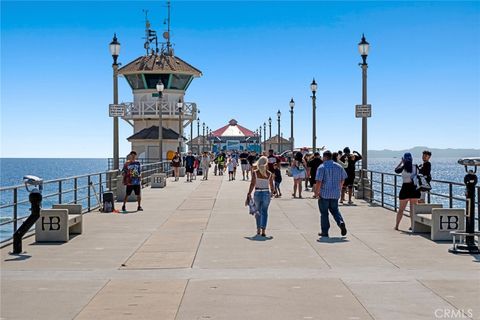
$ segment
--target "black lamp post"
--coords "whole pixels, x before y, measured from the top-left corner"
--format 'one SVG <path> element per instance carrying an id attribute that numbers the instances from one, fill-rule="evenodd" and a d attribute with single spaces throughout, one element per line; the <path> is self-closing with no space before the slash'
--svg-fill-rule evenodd
<path id="1" fill-rule="evenodd" d="M 163 110 L 162 105 L 163 95 L 164 85 L 160 79 L 156 85 L 156 89 L 158 93 L 158 105 L 159 125 L 159 161 L 161 162 L 163 159 L 163 126 L 162 122 L 163 114 L 162 116 Z"/>
<path id="2" fill-rule="evenodd" d="M 263 126 L 263 134 L 264 140 L 263 138 L 264 142 L 264 151 L 268 151 L 266 149 L 266 139 L 267 141 L 266 136 L 266 124 L 264 121 Z"/>
<path id="3" fill-rule="evenodd" d="M 317 84 L 313 78 L 312 84 L 311 82 L 310 86 L 312 93 L 312 122 L 313 120 L 312 127 L 312 147 L 314 154 L 316 151 L 316 98 Z"/>
<path id="4" fill-rule="evenodd" d="M 200 119 L 201 118 L 197 117 L 197 152 L 198 154 L 202 153 L 200 151 L 200 133 L 199 135 L 200 131 Z"/>
<path id="5" fill-rule="evenodd" d="M 206 130 L 207 144 L 206 142 L 207 146 L 207 150 L 209 147 L 210 142 L 208 138 L 209 132 L 209 128 L 210 127 L 206 126 Z"/>
<path id="6" fill-rule="evenodd" d="M 183 132 L 182 114 L 183 112 L 183 104 L 180 98 L 179 99 L 177 103 L 177 104 L 179 119 L 179 127 L 178 150 L 179 154 L 182 150 Z"/>
<path id="7" fill-rule="evenodd" d="M 271 139 L 272 135 L 272 130 L 271 132 L 272 124 L 272 120 L 270 116 L 268 120 L 269 124 L 269 139 Z"/>
<path id="8" fill-rule="evenodd" d="M 118 104 L 118 68 L 119 66 L 117 62 L 120 50 L 120 44 L 118 41 L 115 33 L 112 41 L 109 45 L 109 49 L 111 54 L 113 58 L 113 62 L 112 66 L 113 70 L 113 104 Z M 118 171 L 119 167 L 119 124 L 118 117 L 114 115 L 113 120 L 113 135 L 114 139 L 113 144 L 113 169 Z"/>
<path id="9" fill-rule="evenodd" d="M 202 150 L 201 152 L 203 153 L 205 146 L 205 122 L 202 123 L 203 128 L 202 141 Z"/>
<path id="10" fill-rule="evenodd" d="M 367 105 L 367 71 L 368 65 L 366 61 L 369 51 L 369 44 L 366 40 L 363 34 L 362 35 L 361 41 L 358 45 L 359 52 L 362 58 L 362 63 L 360 63 L 362 70 L 362 105 L 365 106 Z M 362 120 L 362 171 L 367 170 L 368 166 L 368 162 L 367 161 L 368 157 L 367 136 L 367 117 L 363 115 Z"/>
<path id="11" fill-rule="evenodd" d="M 295 103 L 292 97 L 289 103 L 290 108 L 291 122 L 291 134 L 290 138 L 291 142 L 291 149 L 293 155 L 294 145 L 294 128 L 293 121 L 294 109 Z"/>
<path id="12" fill-rule="evenodd" d="M 281 113 L 279 109 L 277 112 L 278 129 L 278 134 L 277 138 L 278 146 L 277 150 L 279 154 L 281 152 L 280 145 L 281 138 L 280 135 L 280 125 Z"/>

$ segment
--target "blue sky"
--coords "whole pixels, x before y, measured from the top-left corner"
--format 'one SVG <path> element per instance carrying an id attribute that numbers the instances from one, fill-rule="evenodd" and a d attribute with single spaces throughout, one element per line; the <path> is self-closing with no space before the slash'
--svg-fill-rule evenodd
<path id="1" fill-rule="evenodd" d="M 291 133 L 288 103 L 292 96 L 295 100 L 295 138 L 297 146 L 311 145 L 311 104 L 309 84 L 314 76 L 318 84 L 317 101 L 317 144 L 336 150 L 347 145 L 361 151 L 361 121 L 354 116 L 354 106 L 361 103 L 361 68 L 357 45 L 363 32 L 371 45 L 368 74 L 368 102 L 372 105 L 373 117 L 369 119 L 369 149 L 401 149 L 419 145 L 443 148 L 480 148 L 480 2 L 375 2 L 299 2 L 172 1 L 172 34 L 176 55 L 202 70 L 204 77 L 194 80 L 187 92 L 186 101 L 196 102 L 201 110 L 200 118 L 215 130 L 234 118 L 243 126 L 255 130 L 270 116 L 275 120 L 278 108 L 282 111 L 282 132 L 287 139 Z M 143 54 L 144 16 L 141 9 L 148 9 L 153 30 L 163 31 L 166 8 L 164 2 L 75 1 L 53 2 L 1 1 L 1 157 L 112 157 L 112 121 L 107 112 L 108 104 L 112 102 L 112 59 L 108 51 L 108 45 L 115 31 L 122 45 L 119 61 L 125 64 Z M 122 121 L 120 125 L 120 155 L 126 154 L 131 148 L 125 138 L 132 134 L 131 126 Z M 120 101 L 133 101 L 131 91 L 124 79 L 120 78 Z M 277 133 L 276 120 L 271 131 Z"/>

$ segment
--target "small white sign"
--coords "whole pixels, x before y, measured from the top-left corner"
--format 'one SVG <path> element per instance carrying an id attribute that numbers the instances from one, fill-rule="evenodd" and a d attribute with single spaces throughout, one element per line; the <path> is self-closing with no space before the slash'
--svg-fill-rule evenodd
<path id="1" fill-rule="evenodd" d="M 126 109 L 126 105 L 124 104 L 109 104 L 109 116 L 112 117 L 124 117 L 125 115 Z"/>
<path id="2" fill-rule="evenodd" d="M 355 116 L 358 118 L 371 117 L 371 105 L 369 104 L 365 105 L 356 105 L 355 112 Z"/>

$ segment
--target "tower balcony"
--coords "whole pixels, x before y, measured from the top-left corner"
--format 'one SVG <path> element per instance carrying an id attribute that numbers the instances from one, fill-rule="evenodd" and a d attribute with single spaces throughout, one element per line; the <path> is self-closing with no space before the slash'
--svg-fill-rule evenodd
<path id="1" fill-rule="evenodd" d="M 142 102 L 130 102 L 124 103 L 126 106 L 124 120 L 131 120 L 152 119 L 159 118 L 159 109 L 162 113 L 162 118 L 167 119 L 179 119 L 179 109 L 176 102 L 171 102 L 165 101 L 161 102 L 157 101 L 144 101 Z M 197 118 L 197 105 L 193 102 L 184 102 L 182 108 L 182 119 L 192 121 Z M 162 108 L 158 108 L 160 104 Z"/>

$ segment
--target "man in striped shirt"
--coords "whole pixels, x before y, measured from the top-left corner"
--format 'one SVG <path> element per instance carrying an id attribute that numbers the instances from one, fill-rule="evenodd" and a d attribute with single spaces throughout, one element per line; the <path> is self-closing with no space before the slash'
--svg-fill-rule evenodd
<path id="1" fill-rule="evenodd" d="M 325 237 L 329 237 L 328 232 L 330 227 L 329 216 L 328 212 L 330 211 L 341 230 L 341 235 L 345 236 L 347 232 L 344 220 L 338 208 L 338 200 L 340 197 L 344 180 L 348 177 L 345 171 L 339 164 L 332 161 L 332 152 L 328 150 L 323 153 L 323 159 L 324 163 L 317 168 L 315 191 L 315 196 L 319 198 L 318 203 L 321 217 L 320 221 L 321 227 L 321 232 L 318 236 Z"/>

